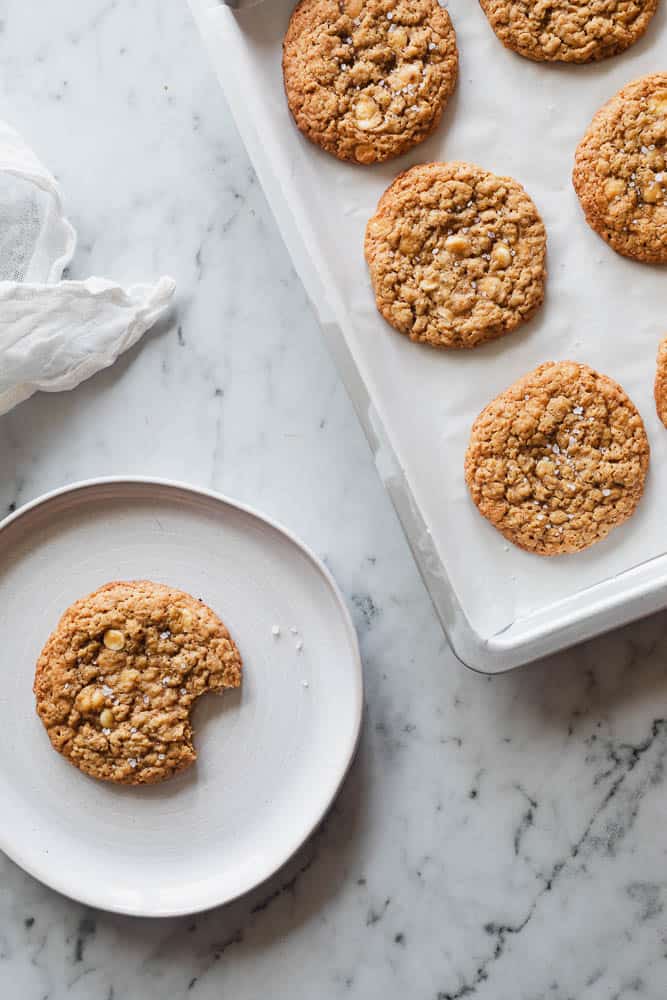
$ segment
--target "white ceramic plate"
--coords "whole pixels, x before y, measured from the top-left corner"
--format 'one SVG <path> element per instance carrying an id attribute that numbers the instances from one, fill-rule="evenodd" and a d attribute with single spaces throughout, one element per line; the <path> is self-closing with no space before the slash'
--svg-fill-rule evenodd
<path id="1" fill-rule="evenodd" d="M 161 481 L 112 479 L 84 483 L 45 496 L 0 524 L 0 631 L 3 649 L 0 694 L 0 848 L 28 872 L 57 890 L 93 906 L 134 915 L 174 915 L 200 910 L 235 899 L 274 873 L 316 828 L 340 787 L 356 748 L 362 712 L 362 675 L 355 631 L 338 589 L 325 567 L 289 534 L 253 512 L 216 495 Z M 226 622 L 244 657 L 245 673 L 241 692 L 202 698 L 193 714 L 198 761 L 190 770 L 163 784 L 144 788 L 117 787 L 88 778 L 53 751 L 35 709 L 32 688 L 35 663 L 43 644 L 67 605 L 109 580 L 146 578 L 172 585 L 204 599 Z M 280 638 L 271 635 L 274 623 L 282 627 Z"/>

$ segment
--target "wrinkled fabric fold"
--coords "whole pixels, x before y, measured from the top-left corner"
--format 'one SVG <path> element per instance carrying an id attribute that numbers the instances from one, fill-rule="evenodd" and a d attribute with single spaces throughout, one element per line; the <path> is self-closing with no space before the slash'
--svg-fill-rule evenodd
<path id="1" fill-rule="evenodd" d="M 155 284 L 138 284 L 125 288 L 107 279 L 92 277 L 84 281 L 62 281 L 62 275 L 74 256 L 77 234 L 64 213 L 62 195 L 57 181 L 16 131 L 0 121 L 0 416 L 38 391 L 54 392 L 69 390 L 116 361 L 119 355 L 134 345 L 167 311 L 176 287 L 172 278 L 163 275 Z"/>
<path id="2" fill-rule="evenodd" d="M 163 276 L 155 285 L 135 285 L 126 290 L 104 279 L 92 278 L 83 282 L 65 281 L 53 285 L 0 282 L 0 416 L 37 391 L 55 392 L 72 389 L 97 372 L 113 364 L 120 354 L 132 347 L 167 311 L 175 289 L 175 281 Z"/>

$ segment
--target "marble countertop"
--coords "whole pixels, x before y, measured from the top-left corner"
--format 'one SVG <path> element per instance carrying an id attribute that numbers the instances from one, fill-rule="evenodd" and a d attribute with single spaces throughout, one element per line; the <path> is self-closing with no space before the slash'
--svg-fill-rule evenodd
<path id="1" fill-rule="evenodd" d="M 172 1000 L 179 997 L 293 1000 L 344 997 L 429 1000 L 623 1000 L 664 997 L 667 966 L 665 809 L 667 615 L 658 616 L 519 672 L 491 679 L 465 671 L 450 654 L 352 410 L 211 73 L 184 3 L 158 0 L 68 0 L 41 6 L 10 0 L 0 10 L 0 90 L 4 116 L 22 132 L 62 183 L 81 242 L 70 275 L 101 274 L 127 283 L 172 273 L 179 286 L 174 316 L 110 369 L 68 395 L 35 397 L 0 420 L 0 514 L 69 481 L 105 474 L 146 474 L 190 481 L 252 503 L 296 532 L 326 559 L 347 596 L 359 630 L 367 688 L 364 736 L 357 761 L 322 830 L 271 883 L 229 907 L 189 919 L 137 920 L 91 911 L 44 888 L 0 855 L 0 995 L 7 1000 Z"/>

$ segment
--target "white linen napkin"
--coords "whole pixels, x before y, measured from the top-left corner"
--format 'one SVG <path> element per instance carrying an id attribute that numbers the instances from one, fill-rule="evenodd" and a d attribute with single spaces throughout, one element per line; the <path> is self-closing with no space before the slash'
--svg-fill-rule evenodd
<path id="1" fill-rule="evenodd" d="M 74 255 L 77 234 L 63 212 L 61 192 L 56 180 L 13 128 L 0 121 L 0 416 L 38 390 L 52 392 L 72 389 L 99 370 L 114 363 L 118 356 L 133 345 L 166 311 L 176 288 L 174 280 L 164 276 L 154 285 L 134 285 L 126 290 L 108 280 L 94 277 L 84 281 L 61 281 L 62 274 Z"/>

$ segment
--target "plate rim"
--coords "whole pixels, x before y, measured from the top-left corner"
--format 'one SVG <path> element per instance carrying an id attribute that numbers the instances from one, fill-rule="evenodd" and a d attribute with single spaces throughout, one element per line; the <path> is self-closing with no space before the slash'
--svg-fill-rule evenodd
<path id="1" fill-rule="evenodd" d="M 147 918 L 164 918 L 191 915 L 232 903 L 258 888 L 282 869 L 319 828 L 336 799 L 349 772 L 358 748 L 362 729 L 364 700 L 364 677 L 358 637 L 348 606 L 338 585 L 330 570 L 311 548 L 290 530 L 250 505 L 237 501 L 219 492 L 180 481 L 159 477 L 113 475 L 80 480 L 51 490 L 22 505 L 0 521 L 0 538 L 6 529 L 36 509 L 62 496 L 100 487 L 129 485 L 166 488 L 191 494 L 231 507 L 260 521 L 286 538 L 304 554 L 326 582 L 341 616 L 350 646 L 354 669 L 354 698 L 355 702 L 354 737 L 350 742 L 335 785 L 315 820 L 309 823 L 297 840 L 277 861 L 273 861 L 251 882 L 242 890 L 190 906 L 126 906 L 98 900 L 94 892 L 72 890 L 66 878 L 23 857 L 20 848 L 8 841 L 4 828 L 0 824 L 0 850 L 18 867 L 45 886 L 84 905 L 125 916 Z"/>

